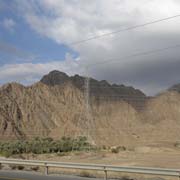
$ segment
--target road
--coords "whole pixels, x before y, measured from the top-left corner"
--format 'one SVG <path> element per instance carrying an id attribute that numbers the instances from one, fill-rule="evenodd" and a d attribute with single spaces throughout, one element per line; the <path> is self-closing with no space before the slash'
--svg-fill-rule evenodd
<path id="1" fill-rule="evenodd" d="M 41 175 L 37 173 L 26 172 L 22 171 L 21 172 L 17 171 L 0 171 L 0 180 L 102 180 L 104 179 L 89 178 L 73 176 L 67 176 L 63 175 L 55 176 L 49 176 L 51 175 L 47 176 Z M 158 178 L 158 177 L 156 178 L 148 178 L 143 180 L 166 180 L 162 178 Z M 111 180 L 113 179 L 109 179 L 107 180 Z"/>
<path id="2" fill-rule="evenodd" d="M 35 173 L 20 172 L 10 171 L 0 171 L 0 180 L 97 180 L 99 179 L 91 178 L 87 178 L 71 176 L 45 176 Z"/>

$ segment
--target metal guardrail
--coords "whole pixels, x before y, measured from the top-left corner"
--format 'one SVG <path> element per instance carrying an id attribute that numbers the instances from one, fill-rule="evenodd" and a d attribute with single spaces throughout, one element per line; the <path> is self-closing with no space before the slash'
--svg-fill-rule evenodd
<path id="1" fill-rule="evenodd" d="M 180 179 L 180 169 L 172 169 L 160 168 L 140 167 L 131 167 L 119 166 L 115 166 L 99 164 L 94 164 L 74 163 L 66 163 L 62 162 L 44 161 L 27 160 L 11 159 L 0 159 L 0 164 L 17 165 L 31 166 L 35 166 L 44 167 L 45 169 L 45 175 L 48 175 L 48 168 L 51 167 L 61 168 L 76 169 L 92 170 L 99 171 L 103 171 L 105 174 L 105 179 L 107 180 L 107 173 L 110 172 L 120 172 L 131 173 L 144 174 L 155 175 L 166 176 L 179 177 Z"/>

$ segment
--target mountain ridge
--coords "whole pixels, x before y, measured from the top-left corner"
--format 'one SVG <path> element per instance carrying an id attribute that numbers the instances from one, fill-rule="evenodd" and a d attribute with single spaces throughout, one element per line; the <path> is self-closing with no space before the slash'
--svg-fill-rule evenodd
<path id="1" fill-rule="evenodd" d="M 147 97 L 144 93 L 133 88 L 122 85 L 113 85 L 104 80 L 98 81 L 94 79 L 90 78 L 90 96 L 89 113 L 87 113 L 87 104 L 85 90 L 84 84 L 85 78 L 79 75 L 71 76 L 61 72 L 55 71 L 54 73 L 50 72 L 50 76 L 46 75 L 39 82 L 27 87 L 17 83 L 12 83 L 6 84 L 0 88 L 0 137 L 5 140 L 10 139 L 19 139 L 24 138 L 26 139 L 38 136 L 43 137 L 49 136 L 57 139 L 63 136 L 72 136 L 85 135 L 89 134 L 97 145 L 137 144 L 142 142 L 147 143 L 150 141 L 163 141 L 165 140 L 174 141 L 179 139 L 180 125 L 178 119 L 180 115 L 178 108 L 180 105 L 180 96 L 178 92 L 168 91 L 152 98 Z M 172 127 L 173 131 L 167 131 L 167 127 Z M 58 73 L 60 76 L 56 77 Z"/>
<path id="2" fill-rule="evenodd" d="M 65 81 L 70 81 L 75 85 L 81 89 L 79 86 L 83 86 L 85 84 L 86 78 L 86 77 L 81 76 L 77 74 L 73 76 L 69 76 L 65 73 L 57 70 L 53 70 L 55 71 L 52 71 L 48 74 L 42 77 L 43 78 L 39 81 L 47 85 L 53 85 L 51 86 L 58 85 L 62 85 L 60 84 L 67 82 Z M 126 86 L 122 84 L 121 85 L 115 84 L 111 84 L 105 80 L 101 80 L 99 81 L 93 78 L 89 77 L 89 86 L 91 86 L 91 84 L 95 86 L 96 85 L 100 85 L 106 87 L 122 88 L 129 88 L 130 90 L 137 91 L 137 93 L 142 94 L 140 95 L 146 96 L 145 93 L 144 93 L 138 89 L 136 89 L 130 86 Z"/>

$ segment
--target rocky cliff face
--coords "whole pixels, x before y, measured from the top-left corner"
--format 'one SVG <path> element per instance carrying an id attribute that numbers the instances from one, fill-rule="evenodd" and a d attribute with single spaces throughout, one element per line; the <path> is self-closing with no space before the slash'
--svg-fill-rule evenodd
<path id="1" fill-rule="evenodd" d="M 37 136 L 50 136 L 54 138 L 59 138 L 63 136 L 71 136 L 88 135 L 94 143 L 101 145 L 105 144 L 107 145 L 128 144 L 147 143 L 153 141 L 177 141 L 180 137 L 180 125 L 179 116 L 180 118 L 179 104 L 180 96 L 178 92 L 170 91 L 153 98 L 147 98 L 144 93 L 131 87 L 127 87 L 123 85 L 112 85 L 105 81 L 98 81 L 91 78 L 89 81 L 90 105 L 87 113 L 86 97 L 84 93 L 85 89 L 84 83 L 86 78 L 77 75 L 70 77 L 64 73 L 57 71 L 53 71 L 43 77 L 41 81 L 29 87 L 25 87 L 16 83 L 6 84 L 0 88 L 0 135 L 1 139 L 31 138 Z"/>
<path id="2" fill-rule="evenodd" d="M 49 86 L 62 85 L 66 83 L 70 83 L 80 90 L 82 93 L 86 93 L 87 87 L 87 80 L 88 82 L 88 91 L 90 98 L 94 99 L 95 97 L 96 101 L 106 101 L 108 101 L 106 100 L 113 101 L 118 101 L 123 100 L 132 105 L 137 109 L 143 107 L 145 102 L 147 98 L 145 94 L 141 91 L 132 87 L 128 87 L 123 85 L 111 84 L 113 85 L 109 84 L 106 80 L 99 81 L 92 78 L 87 79 L 84 77 L 77 75 L 70 77 L 66 74 L 58 71 L 53 71 L 46 75 L 41 79 L 41 82 Z"/>

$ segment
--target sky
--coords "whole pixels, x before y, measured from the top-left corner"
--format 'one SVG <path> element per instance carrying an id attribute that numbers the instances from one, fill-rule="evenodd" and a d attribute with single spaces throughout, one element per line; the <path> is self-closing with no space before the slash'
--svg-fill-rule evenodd
<path id="1" fill-rule="evenodd" d="M 81 43 L 75 43 L 96 36 L 100 36 L 104 34 L 113 32 L 130 27 L 173 16 L 180 15 L 180 4 L 179 0 L 150 0 L 90 0 L 0 0 L 0 84 L 16 81 L 25 85 L 29 85 L 40 80 L 42 76 L 53 70 L 59 70 L 65 72 L 70 75 L 78 74 L 95 78 L 101 80 L 105 79 L 112 83 L 123 84 L 140 89 L 149 95 L 154 95 L 166 89 L 175 84 L 180 83 L 180 48 L 172 48 L 168 50 L 151 54 L 140 56 L 132 56 L 132 55 L 178 45 L 180 44 L 180 17 L 175 18 L 139 28 L 112 34 Z"/>

